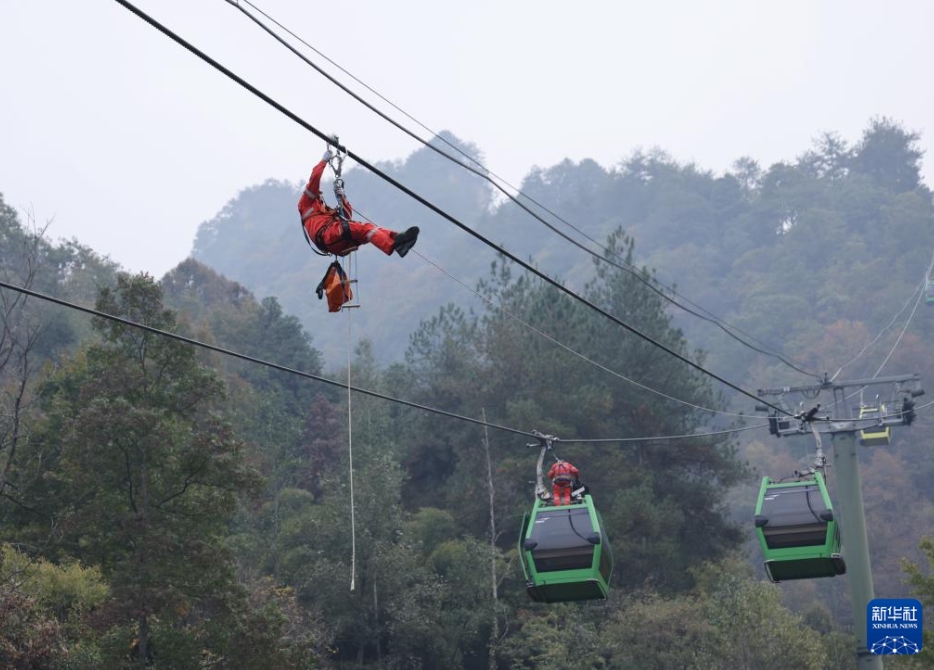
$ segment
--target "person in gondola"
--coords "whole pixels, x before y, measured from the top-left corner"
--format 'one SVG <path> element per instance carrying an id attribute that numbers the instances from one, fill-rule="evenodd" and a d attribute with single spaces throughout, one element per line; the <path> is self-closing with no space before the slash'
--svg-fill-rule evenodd
<path id="1" fill-rule="evenodd" d="M 567 505 L 571 504 L 571 493 L 575 484 L 579 483 L 580 472 L 572 463 L 559 459 L 551 466 L 547 476 L 552 480 L 553 487 L 552 500 L 553 505 Z"/>
<path id="2" fill-rule="evenodd" d="M 338 204 L 335 208 L 328 207 L 321 196 L 320 183 L 325 168 L 333 156 L 329 148 L 321 160 L 313 169 L 308 182 L 298 202 L 298 210 L 301 216 L 302 225 L 308 240 L 323 253 L 343 256 L 369 242 L 389 256 L 394 252 L 403 258 L 415 244 L 419 233 L 419 227 L 411 227 L 400 233 L 368 223 L 351 220 L 352 208 L 344 193 L 343 181 L 339 178 L 335 180 L 334 189 Z"/>

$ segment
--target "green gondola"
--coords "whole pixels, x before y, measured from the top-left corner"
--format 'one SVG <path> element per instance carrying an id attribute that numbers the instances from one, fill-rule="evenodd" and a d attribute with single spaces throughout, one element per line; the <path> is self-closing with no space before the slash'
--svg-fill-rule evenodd
<path id="1" fill-rule="evenodd" d="M 613 554 L 599 513 L 586 489 L 582 487 L 575 491 L 571 505 L 553 505 L 549 494 L 544 488 L 542 465 L 546 450 L 551 448 L 550 441 L 543 440 L 542 451 L 538 461 L 536 499 L 531 512 L 524 515 L 519 538 L 519 555 L 529 597 L 534 601 L 550 603 L 554 602 L 607 599 L 613 567 Z"/>
<path id="2" fill-rule="evenodd" d="M 930 305 L 934 305 L 934 278 L 926 280 L 925 293 L 925 300 L 926 304 Z"/>
<path id="3" fill-rule="evenodd" d="M 789 482 L 776 482 L 767 477 L 762 480 L 755 516 L 756 531 L 765 559 L 766 573 L 772 582 L 801 579 L 831 577 L 844 574 L 847 569 L 841 551 L 840 532 L 822 474 L 814 471 L 808 478 Z"/>
<path id="4" fill-rule="evenodd" d="M 613 567 L 612 550 L 604 532 L 599 513 L 595 508 L 590 495 L 584 494 L 580 503 L 556 507 L 538 498 L 531 512 L 524 516 L 519 548 L 522 567 L 526 581 L 526 590 L 531 599 L 540 602 L 552 602 L 607 599 Z"/>

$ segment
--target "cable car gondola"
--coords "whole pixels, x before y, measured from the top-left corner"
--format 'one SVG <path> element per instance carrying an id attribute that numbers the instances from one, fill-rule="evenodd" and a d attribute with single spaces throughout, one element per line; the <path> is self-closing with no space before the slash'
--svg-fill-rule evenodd
<path id="1" fill-rule="evenodd" d="M 613 567 L 613 554 L 599 513 L 595 508 L 591 497 L 583 487 L 577 490 L 571 505 L 554 505 L 543 484 L 542 465 L 545 451 L 550 448 L 550 441 L 543 440 L 544 444 L 538 464 L 536 499 L 532 510 L 524 516 L 519 537 L 519 553 L 528 595 L 534 601 L 547 603 L 571 601 L 607 599 Z"/>
<path id="2" fill-rule="evenodd" d="M 934 278 L 930 278 L 926 280 L 925 293 L 925 301 L 927 305 L 934 306 Z"/>
<path id="3" fill-rule="evenodd" d="M 859 410 L 859 419 L 863 420 L 868 419 L 878 419 L 879 425 L 870 425 L 860 424 L 866 426 L 859 431 L 860 443 L 865 446 L 884 446 L 890 444 L 891 438 L 891 427 L 883 423 L 883 419 L 886 414 L 886 404 L 879 404 L 875 405 L 860 405 Z"/>
<path id="4" fill-rule="evenodd" d="M 797 481 L 782 482 L 763 477 L 755 514 L 756 531 L 765 559 L 766 574 L 772 582 L 791 580 L 830 577 L 845 574 L 846 568 L 841 551 L 840 532 L 822 474 L 816 471 Z"/>

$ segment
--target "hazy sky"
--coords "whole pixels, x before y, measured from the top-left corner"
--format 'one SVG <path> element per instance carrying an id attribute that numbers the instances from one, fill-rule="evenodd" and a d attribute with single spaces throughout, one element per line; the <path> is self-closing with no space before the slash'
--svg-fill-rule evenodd
<path id="1" fill-rule="evenodd" d="M 297 0 L 254 0 L 254 4 L 434 131 L 446 129 L 480 147 L 490 170 L 517 185 L 532 167 L 591 157 L 609 168 L 638 148 L 662 147 L 676 159 L 722 173 L 739 156 L 750 155 L 765 165 L 801 154 L 822 130 L 835 130 L 853 143 L 873 116 L 888 116 L 919 132 L 930 159 L 934 132 L 934 93 L 924 65 L 934 63 L 934 3 L 859 0 L 759 2 L 722 0 L 565 2 L 526 0 L 308 2 Z M 271 178 L 302 181 L 325 148 L 320 140 L 168 39 L 113 0 L 0 0 L 0 194 L 23 215 L 31 211 L 40 223 L 52 219 L 51 238 L 76 238 L 128 269 L 160 275 L 188 256 L 199 223 L 214 216 L 239 190 Z M 343 143 L 370 162 L 405 158 L 419 145 L 356 102 L 266 35 L 227 0 L 138 0 L 133 3 L 324 132 L 339 132 Z M 307 55 L 350 85 L 354 83 L 312 51 Z M 423 135 L 427 134 L 388 106 L 385 111 Z"/>

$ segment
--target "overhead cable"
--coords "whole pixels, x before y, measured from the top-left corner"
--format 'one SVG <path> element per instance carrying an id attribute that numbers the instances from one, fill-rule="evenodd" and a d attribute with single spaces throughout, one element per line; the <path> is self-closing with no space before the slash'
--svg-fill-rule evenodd
<path id="1" fill-rule="evenodd" d="M 701 406 L 679 398 L 672 396 L 634 380 L 593 360 L 549 335 L 503 307 L 496 304 L 488 298 L 472 288 L 439 265 L 425 256 L 417 250 L 413 249 L 412 253 L 417 255 L 454 281 L 471 292 L 494 309 L 498 310 L 524 327 L 589 364 L 628 383 L 668 400 L 699 410 L 711 413 L 737 417 L 747 417 L 750 415 L 733 413 Z"/>
<path id="2" fill-rule="evenodd" d="M 717 326 L 726 334 L 743 345 L 761 354 L 775 358 L 791 368 L 808 376 L 820 378 L 821 374 L 805 370 L 786 358 L 774 348 L 726 321 L 656 280 L 648 280 L 639 269 L 625 262 L 617 253 L 606 247 L 532 197 L 526 194 L 482 165 L 479 161 L 423 124 L 325 55 L 254 4 L 246 0 L 244 2 L 288 34 L 316 53 L 410 119 L 478 166 L 479 170 L 458 160 L 396 121 L 350 89 L 300 52 L 242 6 L 238 0 L 224 0 L 235 7 L 300 59 L 350 96 L 392 125 L 431 150 L 487 181 L 514 203 L 565 240 L 599 260 L 629 273 L 668 302 L 694 316 Z M 495 181 L 501 181 L 532 203 L 599 247 L 606 255 L 602 256 L 559 230 L 532 210 Z M 666 291 L 678 296 L 708 316 L 686 307 L 671 297 Z M 768 351 L 753 345 L 736 335 L 732 329 L 772 350 Z M 621 262 L 610 259 L 609 255 L 615 255 Z M 656 284 L 660 285 L 667 290 L 663 292 Z"/>
<path id="3" fill-rule="evenodd" d="M 577 439 L 569 439 L 555 438 L 556 442 L 568 444 L 573 443 L 635 443 L 642 442 L 657 443 L 652 446 L 660 446 L 665 442 L 671 440 L 677 440 L 691 438 L 716 437 L 723 436 L 729 434 L 769 427 L 766 423 L 719 431 L 704 433 L 687 434 L 651 437 L 619 438 L 587 439 L 585 438 Z"/>
<path id="4" fill-rule="evenodd" d="M 607 318 L 635 335 L 666 352 L 689 366 L 760 404 L 765 404 L 783 414 L 788 414 L 787 410 L 764 402 L 761 398 L 718 375 L 638 330 L 538 270 L 533 266 L 493 242 L 396 180 L 344 146 L 337 145 L 338 149 L 374 174 L 488 246 L 567 295 Z M 275 100 L 136 7 L 126 0 L 114 0 L 119 4 L 253 94 L 324 141 L 334 143 L 334 139 L 315 127 Z"/>
<path id="5" fill-rule="evenodd" d="M 880 331 L 856 356 L 842 365 L 834 374 L 831 381 L 837 377 L 843 369 L 858 359 L 874 344 L 882 337 L 911 303 L 914 298 L 914 306 L 894 343 L 872 377 L 877 378 L 899 344 L 912 321 L 924 296 L 928 278 L 934 269 L 934 254 L 931 261 L 921 282 L 912 293 L 904 305 Z M 866 387 L 864 386 L 844 397 L 844 401 L 861 394 Z M 836 406 L 834 402 L 830 407 Z"/>
<path id="6" fill-rule="evenodd" d="M 934 254 L 932 254 L 932 258 L 921 282 L 910 295 L 903 306 L 869 343 L 864 346 L 857 355 L 842 365 L 838 369 L 831 378 L 831 382 L 838 376 L 843 369 L 857 360 L 888 331 L 898 318 L 909 306 L 918 292 L 918 297 L 902 331 L 896 342 L 896 346 L 900 341 L 905 331 L 912 320 L 920 303 L 921 297 L 923 297 L 928 278 L 934 270 Z M 882 369 L 894 350 L 893 346 L 874 376 L 878 376 Z"/>
<path id="7" fill-rule="evenodd" d="M 254 357 L 141 323 L 74 303 L 46 294 L 0 280 L 0 287 L 15 291 L 97 317 L 105 319 L 204 349 L 287 373 L 303 377 L 342 389 L 348 389 L 358 393 L 463 421 L 528 437 L 536 437 L 535 433 L 490 423 L 417 403 L 389 396 L 373 391 L 326 378 L 318 375 Z"/>
<path id="8" fill-rule="evenodd" d="M 326 378 L 312 373 L 292 368 L 178 334 L 84 306 L 24 287 L 12 284 L 0 279 L 0 287 L 100 318 L 104 319 L 203 349 L 259 365 L 379 399 L 481 426 L 536 439 L 540 437 L 540 433 L 521 430 L 488 422 L 391 396 Z M 708 435 L 720 435 L 756 428 L 766 427 L 768 423 L 756 426 L 705 434 L 691 434 L 667 436 L 663 439 L 685 439 L 693 437 L 704 437 Z M 654 440 L 663 438 L 607 438 L 564 440 L 568 442 L 618 442 Z"/>

